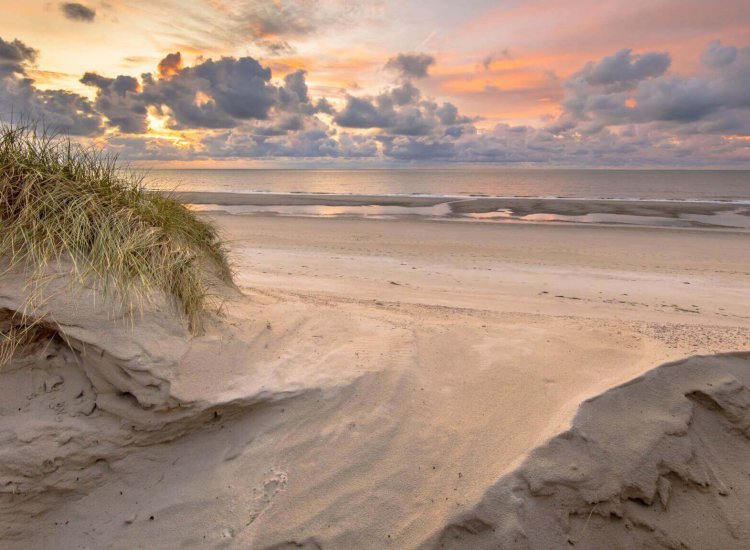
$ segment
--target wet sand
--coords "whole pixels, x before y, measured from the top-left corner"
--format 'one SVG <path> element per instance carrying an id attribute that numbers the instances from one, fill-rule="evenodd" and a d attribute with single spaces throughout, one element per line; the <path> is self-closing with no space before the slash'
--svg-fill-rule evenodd
<path id="1" fill-rule="evenodd" d="M 600 200 L 548 198 L 448 197 L 385 195 L 377 196 L 324 194 L 232 193 L 184 192 L 175 194 L 179 200 L 194 205 L 200 210 L 226 211 L 239 214 L 269 214 L 301 216 L 417 217 L 450 221 L 509 222 L 545 222 L 616 224 L 686 227 L 729 227 L 737 229 L 750 229 L 750 205 L 739 203 L 672 201 Z"/>

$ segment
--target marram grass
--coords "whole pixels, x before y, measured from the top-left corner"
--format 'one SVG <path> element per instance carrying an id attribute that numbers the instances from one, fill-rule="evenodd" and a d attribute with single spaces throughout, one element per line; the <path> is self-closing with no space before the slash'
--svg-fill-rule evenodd
<path id="1" fill-rule="evenodd" d="M 70 266 L 71 280 L 97 288 L 104 296 L 115 297 L 128 307 L 157 291 L 164 294 L 185 316 L 193 330 L 200 326 L 210 295 L 211 282 L 218 279 L 231 284 L 232 277 L 224 247 L 214 227 L 170 197 L 145 191 L 140 177 L 119 167 L 115 159 L 95 149 L 77 146 L 67 139 L 51 136 L 33 126 L 0 125 L 0 260 L 6 269 L 23 269 L 32 287 L 40 285 L 51 266 Z M 7 357 L 10 341 L 19 339 L 5 334 L 6 343 L 0 342 L 0 365 L 3 361 L 3 343 Z"/>

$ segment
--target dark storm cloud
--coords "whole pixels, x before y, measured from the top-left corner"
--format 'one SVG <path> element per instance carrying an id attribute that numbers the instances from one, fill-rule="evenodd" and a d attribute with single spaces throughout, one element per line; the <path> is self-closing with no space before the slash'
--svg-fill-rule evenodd
<path id="1" fill-rule="evenodd" d="M 434 57 L 430 55 L 422 53 L 401 53 L 396 56 L 389 59 L 384 68 L 396 71 L 405 79 L 415 79 L 424 78 L 428 76 L 429 67 L 435 63 Z"/>
<path id="2" fill-rule="evenodd" d="M 94 20 L 96 16 L 96 11 L 93 9 L 79 3 L 60 3 L 60 8 L 65 17 L 72 20 L 90 22 Z"/>

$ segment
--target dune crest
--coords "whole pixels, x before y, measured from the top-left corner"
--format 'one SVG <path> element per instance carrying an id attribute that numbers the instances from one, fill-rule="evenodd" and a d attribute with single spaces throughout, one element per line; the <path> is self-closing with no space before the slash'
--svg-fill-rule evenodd
<path id="1" fill-rule="evenodd" d="M 531 452 L 519 468 L 499 480 L 473 509 L 459 516 L 421 547 L 426 548 L 584 548 L 625 547 L 696 548 L 736 548 L 750 543 L 750 528 L 746 522 L 750 509 L 750 359 L 750 353 L 697 356 L 661 366 L 636 379 L 582 403 L 570 429 Z"/>

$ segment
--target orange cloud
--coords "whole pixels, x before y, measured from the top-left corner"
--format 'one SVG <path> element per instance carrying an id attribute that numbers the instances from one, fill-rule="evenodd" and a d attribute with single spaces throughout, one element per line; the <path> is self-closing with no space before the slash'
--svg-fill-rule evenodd
<path id="1" fill-rule="evenodd" d="M 180 51 L 174 53 L 170 53 L 159 62 L 158 67 L 158 71 L 161 78 L 170 78 L 179 72 L 182 67 L 182 59 Z"/>

